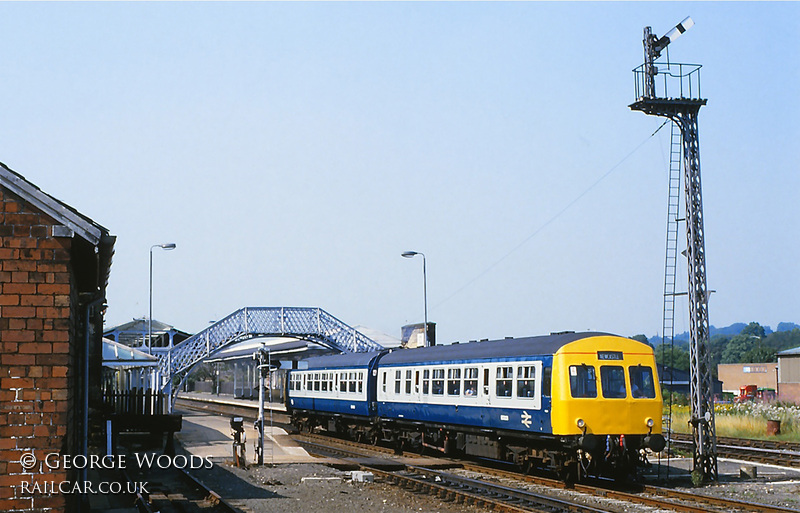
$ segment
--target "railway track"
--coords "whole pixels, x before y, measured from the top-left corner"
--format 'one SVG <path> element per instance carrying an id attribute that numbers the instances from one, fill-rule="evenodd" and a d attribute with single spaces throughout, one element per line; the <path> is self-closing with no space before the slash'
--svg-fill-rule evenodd
<path id="1" fill-rule="evenodd" d="M 146 493 L 138 493 L 133 503 L 140 513 L 190 513 L 194 512 L 215 513 L 239 513 L 239 510 L 235 508 L 217 493 L 212 490 L 196 477 L 185 469 L 170 467 L 164 468 L 137 469 L 123 476 L 130 482 L 147 482 Z"/>
<path id="2" fill-rule="evenodd" d="M 447 471 L 415 466 L 400 466 L 395 470 L 368 468 L 376 477 L 418 492 L 429 493 L 443 499 L 483 506 L 498 511 L 520 512 L 526 511 L 616 511 L 645 506 L 669 511 L 698 512 L 751 511 L 769 513 L 789 513 L 797 510 L 768 505 L 722 498 L 647 485 L 630 486 L 622 490 L 604 481 L 597 484 L 579 484 L 568 488 L 563 482 L 543 477 L 525 476 L 518 473 L 440 457 L 440 466 L 453 467 Z M 719 456 L 743 459 L 749 453 L 753 461 L 799 466 L 786 458 L 786 453 L 798 452 L 792 444 L 762 441 L 747 441 L 723 438 L 718 440 Z M 373 457 L 377 454 L 390 458 L 395 454 L 395 449 L 305 433 L 294 438 L 311 453 L 349 458 Z M 604 509 L 594 505 L 585 510 L 580 510 L 585 504 L 557 506 L 537 503 L 535 495 L 542 493 L 539 487 L 552 491 L 560 490 L 597 500 L 619 501 L 623 506 Z M 257 407 L 230 409 L 220 412 L 209 404 L 195 405 L 184 403 L 180 406 L 203 411 L 239 415 L 253 419 L 257 414 Z M 495 486 L 481 486 L 487 483 L 486 476 L 491 476 L 502 483 Z M 673 443 L 691 444 L 690 439 L 675 435 Z M 406 452 L 405 457 L 415 457 L 419 455 Z M 532 485 L 536 491 L 523 490 Z M 726 451 L 729 446 L 738 451 Z"/>
<path id="3" fill-rule="evenodd" d="M 748 439 L 724 437 L 717 437 L 717 453 L 719 457 L 797 468 L 800 468 L 800 443 L 792 442 Z M 671 443 L 678 447 L 691 449 L 692 444 L 692 438 L 690 434 L 674 433 L 671 436 Z"/>
<path id="4" fill-rule="evenodd" d="M 602 511 L 628 511 L 633 506 L 643 506 L 685 513 L 732 512 L 791 513 L 797 510 L 764 504 L 710 496 L 648 485 L 629 485 L 619 488 L 608 483 L 567 485 L 557 480 L 533 476 L 526 476 L 514 472 L 442 458 L 450 468 L 446 470 L 427 468 L 415 465 L 402 465 L 395 471 L 368 465 L 361 466 L 387 482 L 393 483 L 416 492 L 429 493 L 441 499 L 482 506 L 495 511 L 515 512 L 542 511 L 573 511 L 591 513 Z M 303 434 L 295 438 L 310 452 L 326 456 L 355 457 L 367 457 L 375 454 L 394 455 L 394 450 L 311 434 Z M 497 482 L 488 481 L 486 476 L 492 476 Z"/>

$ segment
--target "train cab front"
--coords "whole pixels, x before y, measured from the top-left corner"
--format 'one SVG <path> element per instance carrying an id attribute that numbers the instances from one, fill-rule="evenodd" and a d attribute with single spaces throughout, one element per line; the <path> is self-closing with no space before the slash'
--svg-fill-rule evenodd
<path id="1" fill-rule="evenodd" d="M 615 336 L 597 336 L 570 343 L 557 352 L 553 360 L 553 376 L 560 376 L 553 384 L 552 411 L 553 434 L 561 436 L 575 451 L 574 465 L 579 478 L 588 475 L 613 477 L 621 480 L 635 473 L 640 464 L 646 463 L 646 451 L 660 452 L 666 444 L 661 430 L 662 400 L 652 348 L 639 342 Z"/>

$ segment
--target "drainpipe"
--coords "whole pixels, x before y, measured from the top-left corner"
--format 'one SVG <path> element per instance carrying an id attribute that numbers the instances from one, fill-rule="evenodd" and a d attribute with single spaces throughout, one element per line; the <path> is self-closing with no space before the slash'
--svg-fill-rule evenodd
<path id="1" fill-rule="evenodd" d="M 92 312 L 95 307 L 104 303 L 106 298 L 100 294 L 97 298 L 89 302 L 85 308 L 85 340 L 83 370 L 83 404 L 82 441 L 81 454 L 88 458 L 88 432 L 89 410 L 89 352 L 91 343 L 92 325 Z M 89 511 L 88 495 L 85 492 L 79 502 L 79 511 Z M 81 481 L 84 482 L 88 481 L 88 464 L 81 469 Z"/>

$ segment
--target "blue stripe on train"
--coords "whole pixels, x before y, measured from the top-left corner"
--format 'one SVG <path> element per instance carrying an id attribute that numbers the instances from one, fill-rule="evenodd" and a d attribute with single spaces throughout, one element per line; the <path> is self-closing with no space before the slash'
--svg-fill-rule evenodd
<path id="1" fill-rule="evenodd" d="M 397 419 L 453 425 L 457 424 L 474 427 L 513 430 L 534 433 L 552 433 L 549 400 L 545 400 L 541 410 L 480 406 L 422 404 L 410 403 L 382 402 L 378 403 L 378 410 L 379 416 L 385 419 Z"/>
<path id="2" fill-rule="evenodd" d="M 302 397 L 291 397 L 291 404 L 292 408 L 303 410 L 311 410 L 319 412 L 351 415 L 368 416 L 368 403 L 364 401 L 341 399 L 313 398 Z"/>

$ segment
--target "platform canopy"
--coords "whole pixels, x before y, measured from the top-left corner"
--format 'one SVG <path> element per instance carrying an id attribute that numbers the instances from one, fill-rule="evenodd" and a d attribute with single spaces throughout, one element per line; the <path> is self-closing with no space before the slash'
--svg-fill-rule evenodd
<path id="1" fill-rule="evenodd" d="M 332 350 L 310 342 L 293 338 L 277 337 L 259 337 L 232 345 L 214 353 L 213 357 L 202 360 L 206 363 L 212 363 L 252 359 L 253 355 L 262 348 L 269 351 L 273 359 L 288 360 L 304 359 L 312 355 L 333 354 Z"/>
<path id="2" fill-rule="evenodd" d="M 238 343 L 225 348 L 217 352 L 210 358 L 204 360 L 205 363 L 212 363 L 251 359 L 254 353 L 262 347 L 269 351 L 273 360 L 302 360 L 311 357 L 337 353 L 333 350 L 314 343 L 289 337 L 260 337 Z M 394 348 L 399 347 L 401 343 L 399 339 L 373 329 L 362 326 L 356 326 L 355 329 L 359 332 L 387 348 Z"/>
<path id="3" fill-rule="evenodd" d="M 158 359 L 157 357 L 127 346 L 123 344 L 103 338 L 103 366 L 108 368 L 123 369 L 154 367 L 158 367 Z"/>

